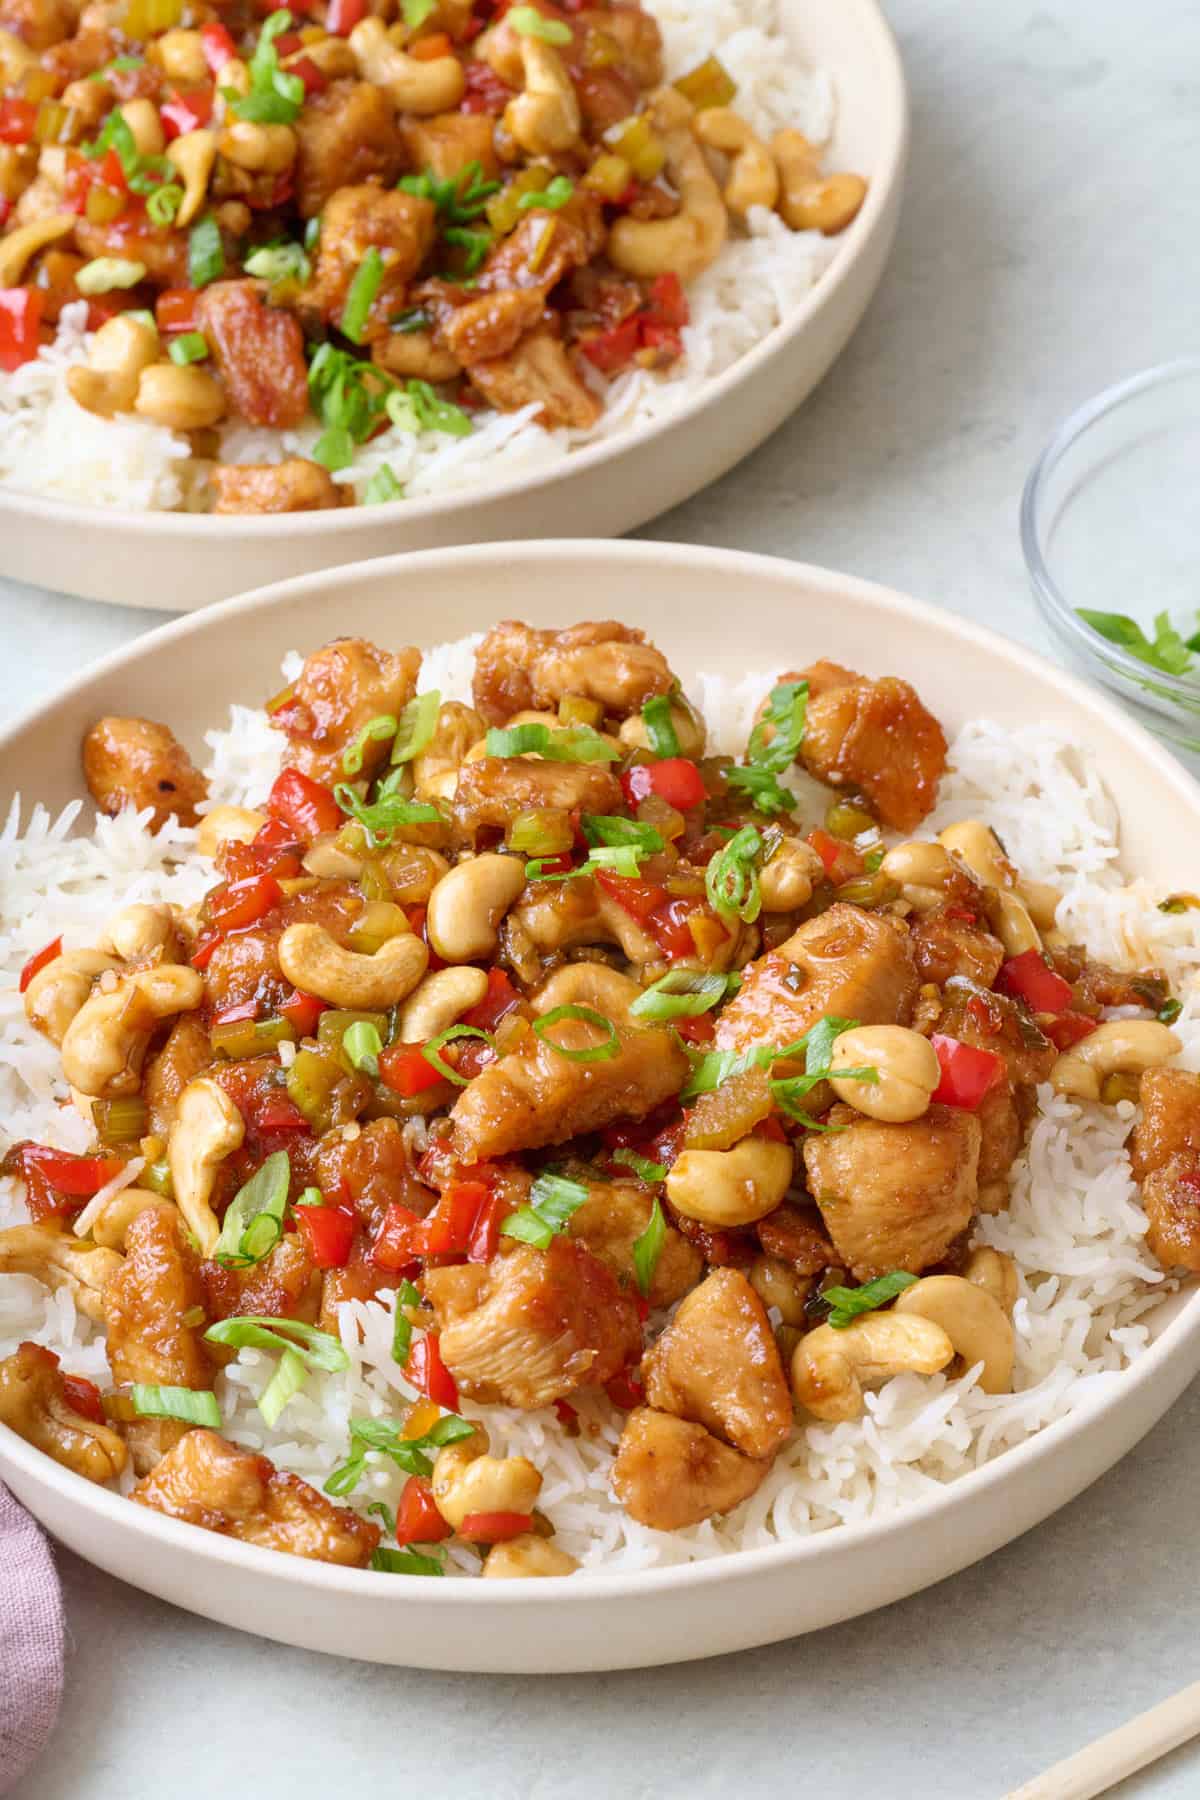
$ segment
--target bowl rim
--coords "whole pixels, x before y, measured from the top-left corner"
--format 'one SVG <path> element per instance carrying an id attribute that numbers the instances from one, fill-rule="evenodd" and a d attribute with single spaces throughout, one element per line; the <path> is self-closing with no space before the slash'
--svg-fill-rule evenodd
<path id="1" fill-rule="evenodd" d="M 890 214 L 894 193 L 903 177 L 910 134 L 910 104 L 897 41 L 878 0 L 836 0 L 840 12 L 856 14 L 856 24 L 872 47 L 879 78 L 880 151 L 861 211 L 841 238 L 831 264 L 814 282 L 794 311 L 717 377 L 703 382 L 692 399 L 647 423 L 619 430 L 595 443 L 573 451 L 552 466 L 469 490 L 361 507 L 264 516 L 145 511 L 72 502 L 0 485 L 0 514 L 13 511 L 65 526 L 134 530 L 150 538 L 181 539 L 195 533 L 232 542 L 244 534 L 248 539 L 347 536 L 347 556 L 353 556 L 353 532 L 365 513 L 374 525 L 392 518 L 416 523 L 453 520 L 485 500 L 490 504 L 528 492 L 545 491 L 548 500 L 558 484 L 578 474 L 596 470 L 627 451 L 648 448 L 676 427 L 693 425 L 800 336 L 815 315 L 830 305 Z"/>
<path id="2" fill-rule="evenodd" d="M 551 1607 L 708 1585 L 851 1550 L 941 1518 L 1016 1473 L 1059 1453 L 1107 1414 L 1154 1384 L 1174 1355 L 1200 1343 L 1200 1286 L 1189 1292 L 1176 1314 L 1109 1391 L 938 1490 L 879 1518 L 844 1523 L 803 1537 L 656 1569 L 577 1573 L 567 1584 L 458 1582 L 430 1584 L 428 1579 L 310 1562 L 205 1532 L 145 1509 L 131 1516 L 130 1501 L 63 1468 L 0 1424 L 0 1466 L 16 1465 L 36 1484 L 127 1531 L 144 1532 L 165 1547 L 175 1545 L 206 1561 L 323 1593 L 374 1600 L 420 1595 L 440 1605 Z M 160 625 L 110 653 L 33 705 L 0 732 L 0 760 L 24 732 L 67 700 L 150 649 L 152 653 L 246 616 L 286 609 L 293 599 L 364 577 L 419 584 L 425 572 L 456 568 L 466 581 L 493 561 L 539 563 L 565 558 L 615 564 L 614 574 L 632 577 L 641 569 L 687 571 L 715 563 L 731 581 L 799 585 L 834 602 L 848 593 L 885 612 L 929 625 L 948 635 L 961 649 L 1052 681 L 1060 693 L 1128 744 L 1193 811 L 1200 806 L 1200 783 L 1123 708 L 1041 654 L 990 629 L 871 580 L 763 554 L 652 540 L 549 539 L 410 552 L 329 569 L 267 585 Z"/>
<path id="3" fill-rule="evenodd" d="M 1098 422 L 1154 388 L 1200 376 L 1200 356 L 1186 356 L 1150 366 L 1097 392 L 1063 417 L 1035 461 L 1024 483 L 1019 506 L 1020 539 L 1027 571 L 1041 610 L 1054 630 L 1086 661 L 1096 664 L 1160 698 L 1178 700 L 1192 716 L 1196 713 L 1200 690 L 1196 681 L 1155 669 L 1111 641 L 1081 619 L 1049 569 L 1041 528 L 1041 513 L 1048 483 L 1062 461 Z"/>

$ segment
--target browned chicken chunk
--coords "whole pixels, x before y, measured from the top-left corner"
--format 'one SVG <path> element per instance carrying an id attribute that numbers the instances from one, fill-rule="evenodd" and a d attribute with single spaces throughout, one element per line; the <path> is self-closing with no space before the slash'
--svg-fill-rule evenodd
<path id="1" fill-rule="evenodd" d="M 330 787 L 343 779 L 342 755 L 367 723 L 379 714 L 397 715 L 414 696 L 421 662 L 421 651 L 411 647 L 394 653 L 383 652 L 364 639 L 344 638 L 334 640 L 308 657 L 295 684 L 287 729 L 289 744 L 284 761 Z M 373 740 L 365 746 L 362 773 L 364 780 L 375 774 L 390 752 L 387 742 Z"/>
<path id="2" fill-rule="evenodd" d="M 0 10 L 0 28 L 13 34 L 34 50 L 43 50 L 66 39 L 76 28 L 78 12 L 67 0 L 3 0 Z"/>
<path id="3" fill-rule="evenodd" d="M 632 1518 L 642 1524 L 657 1530 L 677 1530 L 731 1510 L 755 1492 L 769 1472 L 770 1463 L 744 1456 L 709 1433 L 702 1425 L 647 1408 L 633 1410 L 625 1424 L 612 1471 L 613 1493 Z"/>
<path id="4" fill-rule="evenodd" d="M 441 1357 L 465 1391 L 475 1398 L 523 1408 L 543 1407 L 585 1385 L 603 1385 L 639 1354 L 642 1339 L 636 1304 L 619 1287 L 612 1271 L 580 1245 L 559 1236 L 545 1252 L 523 1244 L 484 1267 L 463 1266 L 428 1269 L 424 1279 L 425 1295 L 439 1316 Z"/>
<path id="5" fill-rule="evenodd" d="M 444 179 L 462 173 L 472 162 L 478 162 L 486 179 L 493 179 L 499 171 L 499 162 L 494 145 L 494 122 L 490 114 L 467 114 L 452 111 L 421 118 L 403 115 L 399 121 L 402 141 L 411 167 L 416 170 L 432 169 L 435 176 Z"/>
<path id="6" fill-rule="evenodd" d="M 955 1238 L 968 1227 L 976 1206 L 981 1126 L 971 1113 L 936 1104 L 911 1124 L 890 1124 L 866 1118 L 840 1103 L 827 1116 L 826 1123 L 842 1129 L 807 1136 L 802 1150 L 809 1183 L 839 1258 L 861 1282 L 899 1268 L 916 1274 L 942 1259 Z"/>
<path id="7" fill-rule="evenodd" d="M 637 712 L 649 697 L 669 693 L 676 680 L 663 654 L 645 641 L 644 633 L 613 621 L 587 622 L 560 629 L 539 630 L 519 621 L 507 620 L 496 624 L 477 648 L 473 690 L 475 705 L 489 725 L 502 725 L 519 710 L 555 707 L 565 695 L 578 695 L 601 702 L 606 713 L 621 719 Z"/>
<path id="8" fill-rule="evenodd" d="M 1173 1068 L 1155 1068 L 1143 1073 L 1140 1084 L 1141 1117 L 1131 1133 L 1128 1146 L 1134 1177 L 1140 1182 L 1175 1158 L 1190 1159 L 1200 1167 L 1200 1075 Z"/>
<path id="9" fill-rule="evenodd" d="M 512 412 L 534 404 L 538 409 L 531 417 L 547 429 L 569 428 L 585 431 L 595 424 L 603 408 L 600 399 L 582 382 L 562 342 L 547 331 L 539 330 L 529 333 L 508 354 L 473 364 L 469 370 L 471 380 L 487 402 L 499 411 Z"/>
<path id="10" fill-rule="evenodd" d="M 296 204 L 304 219 L 317 217 L 338 188 L 378 178 L 385 187 L 393 185 L 404 169 L 405 151 L 394 108 L 383 90 L 369 82 L 340 78 L 322 92 L 310 96 L 294 125 L 298 141 L 296 164 Z"/>
<path id="11" fill-rule="evenodd" d="M 379 1527 L 336 1505 L 298 1476 L 278 1472 L 267 1458 L 233 1444 L 212 1431 L 203 1428 L 191 1430 L 132 1491 L 131 1499 L 167 1516 L 249 1543 L 323 1562 L 361 1568 L 368 1564 L 381 1536 Z"/>
<path id="12" fill-rule="evenodd" d="M 786 1439 L 792 1427 L 792 1399 L 765 1308 L 746 1277 L 734 1268 L 719 1268 L 683 1300 L 673 1319 L 643 1361 L 643 1376 L 649 1406 L 698 1423 L 745 1454 L 757 1458 L 772 1458 Z"/>
<path id="13" fill-rule="evenodd" d="M 483 826 L 505 826 L 516 813 L 533 809 L 575 810 L 604 814 L 614 813 L 622 802 L 620 784 L 608 770 L 596 764 L 577 764 L 486 756 L 462 765 L 454 798 L 454 816 L 464 834 L 473 835 Z"/>
<path id="14" fill-rule="evenodd" d="M 910 921 L 910 941 L 920 982 L 943 986 L 953 978 L 961 976 L 989 989 L 1005 958 L 1004 946 L 988 929 L 981 916 L 966 917 L 962 900 L 917 916 Z"/>
<path id="15" fill-rule="evenodd" d="M 147 1064 L 143 1078 L 142 1095 L 147 1107 L 149 1128 L 154 1134 L 166 1138 L 174 1121 L 178 1099 L 184 1088 L 214 1061 L 208 1027 L 196 1014 L 184 1014 L 175 1021 L 162 1047 Z"/>
<path id="16" fill-rule="evenodd" d="M 315 1322 L 322 1301 L 322 1273 L 314 1267 L 303 1238 L 290 1233 L 284 1236 L 264 1259 L 244 1270 L 210 1260 L 202 1263 L 200 1269 L 209 1317 L 214 1320 L 234 1316 L 265 1316 L 293 1318 L 308 1323 Z"/>
<path id="17" fill-rule="evenodd" d="M 275 464 L 214 464 L 210 471 L 210 480 L 217 496 L 213 511 L 219 514 L 270 514 L 334 509 L 343 504 L 350 490 L 334 482 L 323 466 L 307 459 L 294 457 Z"/>
<path id="18" fill-rule="evenodd" d="M 633 1251 L 634 1241 L 647 1229 L 654 1197 L 645 1189 L 629 1182 L 598 1183 L 588 1182 L 588 1199 L 569 1220 L 568 1235 L 581 1243 L 613 1272 L 624 1292 L 636 1292 L 636 1278 Z M 647 1298 L 653 1307 L 669 1307 L 696 1284 L 704 1267 L 699 1251 L 672 1227 L 668 1225 Z"/>
<path id="19" fill-rule="evenodd" d="M 1142 1204 L 1149 1222 L 1146 1241 L 1151 1251 L 1166 1270 L 1180 1268 L 1200 1272 L 1200 1158 L 1190 1153 L 1172 1157 L 1145 1177 L 1142 1187 Z"/>
<path id="20" fill-rule="evenodd" d="M 308 378 L 302 330 L 293 314 L 265 304 L 263 284 L 243 279 L 216 282 L 201 291 L 196 303 L 197 324 L 204 334 L 235 411 L 250 423 L 284 430 L 302 423 L 308 409 Z"/>
<path id="21" fill-rule="evenodd" d="M 899 831 L 912 831 L 933 808 L 946 758 L 947 742 L 940 724 L 923 705 L 910 684 L 890 676 L 873 681 L 832 663 L 821 663 L 808 670 L 781 676 L 781 681 L 810 680 L 807 723 L 799 757 L 810 773 L 823 782 L 864 792 L 882 823 Z"/>
<path id="22" fill-rule="evenodd" d="M 0 1363 L 0 1422 L 62 1465 L 92 1482 L 105 1483 L 122 1473 L 126 1463 L 126 1448 L 121 1438 L 107 1426 L 81 1414 L 73 1406 L 57 1354 L 27 1340 Z"/>
<path id="23" fill-rule="evenodd" d="M 822 1016 L 829 1014 L 870 1024 L 908 1023 L 919 987 L 907 933 L 896 922 L 838 902 L 821 915 L 805 923 L 775 951 L 755 961 L 744 972 L 742 988 L 719 1016 L 715 1041 L 720 1048 L 741 1050 L 758 1045 L 785 1045 L 798 1039 Z"/>
<path id="24" fill-rule="evenodd" d="M 100 811 L 114 816 L 127 806 L 152 809 L 151 828 L 157 831 L 172 814 L 188 825 L 197 823 L 197 804 L 207 797 L 207 783 L 167 725 L 143 718 L 110 716 L 98 720 L 85 735 L 82 748 L 83 771 L 90 792 Z"/>
<path id="25" fill-rule="evenodd" d="M 322 214 L 312 294 L 313 302 L 326 317 L 341 317 L 351 285 L 369 248 L 376 247 L 382 257 L 383 274 L 358 341 L 365 342 L 389 333 L 389 320 L 403 308 L 406 288 L 434 242 L 436 213 L 431 201 L 399 191 L 385 191 L 370 183 L 338 188 Z"/>
<path id="26" fill-rule="evenodd" d="M 836 1263 L 836 1254 L 817 1214 L 804 1211 L 787 1201 L 756 1224 L 755 1230 L 764 1251 L 788 1264 L 801 1276 L 817 1274 Z"/>

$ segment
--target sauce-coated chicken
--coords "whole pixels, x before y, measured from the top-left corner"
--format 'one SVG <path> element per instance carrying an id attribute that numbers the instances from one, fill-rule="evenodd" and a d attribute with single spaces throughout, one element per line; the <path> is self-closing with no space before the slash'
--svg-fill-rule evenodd
<path id="1" fill-rule="evenodd" d="M 639 710 L 649 696 L 668 693 L 676 681 L 664 656 L 637 630 L 612 621 L 584 623 L 560 629 L 540 630 L 512 620 L 499 623 L 486 635 L 477 652 L 474 685 L 475 705 L 489 724 L 502 724 L 522 709 L 554 708 L 565 695 L 580 695 L 601 702 L 606 713 L 621 718 Z"/>
<path id="2" fill-rule="evenodd" d="M 782 1446 L 792 1426 L 791 1396 L 765 1309 L 746 1277 L 733 1268 L 716 1269 L 684 1299 L 671 1322 L 643 1361 L 643 1377 L 649 1406 L 698 1423 L 748 1456 L 768 1459 Z"/>
<path id="3" fill-rule="evenodd" d="M 907 682 L 887 676 L 873 681 L 828 662 L 800 674 L 781 677 L 784 681 L 807 678 L 810 684 L 806 729 L 800 755 L 808 772 L 827 784 L 864 792 L 883 824 L 898 831 L 911 832 L 932 809 L 946 761 L 947 742 L 941 726 Z"/>
<path id="4" fill-rule="evenodd" d="M 184 1238 L 180 1217 L 173 1207 L 150 1207 L 135 1217 L 127 1228 L 125 1264 L 108 1279 L 103 1294 L 109 1360 L 117 1386 L 137 1383 L 204 1390 L 211 1386 L 212 1365 L 202 1341 L 205 1295 L 196 1256 Z M 175 1419 L 146 1417 L 129 1421 L 121 1427 L 139 1475 L 152 1468 L 188 1428 Z"/>
<path id="5" fill-rule="evenodd" d="M 682 1529 L 715 1515 L 729 1512 L 758 1489 L 771 1465 L 746 1456 L 719 1440 L 698 1423 L 646 1408 L 631 1411 L 624 1428 L 612 1470 L 613 1493 L 634 1520 L 651 1528 L 666 1531 Z"/>
<path id="6" fill-rule="evenodd" d="M 368 722 L 382 714 L 397 716 L 414 695 L 422 655 L 412 647 L 390 654 L 361 639 L 346 638 L 333 641 L 307 658 L 285 711 L 276 718 L 289 739 L 284 761 L 315 780 L 331 786 L 345 778 L 341 758 Z M 368 777 L 385 763 L 388 753 L 387 741 L 371 740 L 364 747 L 361 775 Z"/>
<path id="7" fill-rule="evenodd" d="M 152 808 L 151 829 L 158 830 L 173 814 L 185 825 L 196 824 L 198 803 L 207 797 L 207 783 L 167 725 L 137 717 L 104 717 L 89 729 L 82 744 L 83 770 L 90 793 L 101 811 L 114 816 L 127 806 L 139 810 Z"/>

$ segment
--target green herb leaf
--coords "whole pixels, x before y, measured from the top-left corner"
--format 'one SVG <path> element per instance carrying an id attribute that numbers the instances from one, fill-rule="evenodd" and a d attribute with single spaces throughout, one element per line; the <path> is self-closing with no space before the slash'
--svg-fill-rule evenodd
<path id="1" fill-rule="evenodd" d="M 777 774 L 793 764 L 805 734 L 808 685 L 806 681 L 779 684 L 771 690 L 763 717 L 751 732 L 747 750 L 747 761 Z M 773 735 L 767 743 L 767 728 L 773 728 Z"/>
<path id="2" fill-rule="evenodd" d="M 537 209 L 558 210 L 570 200 L 574 192 L 574 184 L 567 176 L 559 174 L 552 179 L 545 189 L 522 194 L 517 202 L 517 211 L 522 212 Z"/>
<path id="3" fill-rule="evenodd" d="M 387 503 L 404 498 L 404 489 L 389 464 L 385 462 L 370 478 L 364 488 L 361 496 L 362 504 L 375 505 Z"/>
<path id="4" fill-rule="evenodd" d="M 387 413 L 387 403 L 396 391 L 396 381 L 372 363 L 357 359 L 328 343 L 321 344 L 312 355 L 308 375 L 310 400 L 315 413 L 327 429 L 314 451 L 314 457 L 329 469 L 345 468 L 353 461 L 353 446 L 367 440 Z"/>
<path id="5" fill-rule="evenodd" d="M 493 243 L 492 232 L 485 230 L 473 230 L 465 226 L 449 225 L 442 228 L 442 236 L 445 242 L 465 252 L 463 274 L 468 277 L 477 273 Z"/>
<path id="6" fill-rule="evenodd" d="M 534 5 L 520 5 L 510 9 L 506 15 L 506 20 L 518 34 L 533 37 L 554 45 L 568 45 L 572 40 L 571 28 L 563 22 L 547 18 Z"/>
<path id="7" fill-rule="evenodd" d="M 705 1053 L 694 1062 L 691 1073 L 680 1094 L 680 1100 L 686 1100 L 719 1087 L 732 1076 L 756 1067 L 768 1069 L 781 1060 L 793 1061 L 804 1055 L 806 1072 L 802 1077 L 788 1078 L 772 1083 L 772 1089 L 789 1090 L 792 1080 L 808 1083 L 805 1092 L 829 1074 L 829 1059 L 834 1039 L 859 1022 L 825 1015 L 804 1036 L 785 1046 L 757 1046 L 741 1053 L 730 1050 Z"/>
<path id="8" fill-rule="evenodd" d="M 745 794 L 755 810 L 769 816 L 793 812 L 799 804 L 796 795 L 781 785 L 774 772 L 751 765 L 730 767 L 725 774 L 727 785 L 736 791 Z"/>
<path id="9" fill-rule="evenodd" d="M 1176 676 L 1186 673 L 1192 665 L 1192 652 L 1165 612 L 1158 614 L 1154 621 L 1154 639 L 1149 639 L 1140 625 L 1128 615 L 1084 609 L 1076 609 L 1078 616 L 1095 631 L 1137 659 L 1158 670 Z"/>
<path id="10" fill-rule="evenodd" d="M 305 99 L 305 86 L 301 77 L 281 69 L 275 40 L 293 27 L 290 12 L 279 10 L 270 15 L 263 24 L 255 50 L 248 66 L 251 85 L 249 94 L 243 97 L 234 90 L 221 89 L 231 111 L 239 118 L 256 122 L 291 123 L 298 116 Z"/>
<path id="11" fill-rule="evenodd" d="M 357 1484 L 365 1469 L 367 1456 L 372 1452 L 385 1455 L 407 1474 L 428 1477 L 432 1472 L 432 1463 L 426 1452 L 471 1435 L 474 1427 L 456 1414 L 448 1414 L 439 1419 L 428 1432 L 415 1439 L 404 1438 L 402 1425 L 394 1421 L 355 1417 L 350 1420 L 350 1453 L 345 1463 L 333 1471 L 324 1484 L 326 1494 L 340 1496 L 350 1492 Z"/>
<path id="12" fill-rule="evenodd" d="M 411 1549 L 395 1549 L 380 1545 L 372 1554 L 370 1568 L 377 1572 L 428 1577 L 445 1575 L 443 1565 L 435 1556 Z"/>
<path id="13" fill-rule="evenodd" d="M 506 728 L 489 728 L 485 743 L 486 755 L 497 757 L 512 757 L 535 752 L 547 760 L 576 763 L 595 762 L 611 762 L 620 760 L 621 752 L 590 726 L 553 728 L 537 723 L 528 723 Z"/>
<path id="14" fill-rule="evenodd" d="M 571 1004 L 556 1007 L 533 1021 L 533 1032 L 561 1057 L 572 1062 L 585 1063 L 607 1060 L 617 1055 L 620 1046 L 618 1030 L 612 1020 L 589 1007 Z M 588 1024 L 607 1033 L 605 1041 L 593 1046 L 574 1049 L 565 1047 L 549 1036 L 549 1028 L 568 1019 Z"/>
<path id="15" fill-rule="evenodd" d="M 659 1200 L 655 1198 L 648 1223 L 642 1234 L 632 1244 L 632 1254 L 638 1287 L 643 1298 L 648 1298 L 658 1264 L 666 1239 L 666 1223 Z"/>
<path id="16" fill-rule="evenodd" d="M 846 1329 L 858 1317 L 884 1306 L 917 1281 L 916 1276 L 897 1269 L 857 1288 L 838 1286 L 826 1288 L 820 1297 L 830 1308 L 828 1323 L 835 1329 Z"/>
<path id="17" fill-rule="evenodd" d="M 395 793 L 380 793 L 374 803 L 365 802 L 344 782 L 333 787 L 334 796 L 342 810 L 362 826 L 367 835 L 369 845 L 374 848 L 391 843 L 396 830 L 412 824 L 441 822 L 442 816 L 437 807 L 429 803 L 410 801 Z"/>
<path id="18" fill-rule="evenodd" d="M 541 1249 L 548 1248 L 553 1238 L 564 1230 L 571 1218 L 588 1199 L 588 1187 L 561 1176 L 546 1173 L 539 1176 L 531 1189 L 529 1203 L 508 1217 L 500 1226 L 500 1234 L 528 1242 Z"/>
<path id="19" fill-rule="evenodd" d="M 289 1156 L 283 1150 L 270 1154 L 256 1172 L 240 1189 L 227 1209 L 213 1253 L 214 1260 L 228 1267 L 243 1268 L 263 1260 L 283 1236 L 283 1222 L 291 1176 Z"/>
<path id="20" fill-rule="evenodd" d="M 134 1383 L 131 1389 L 131 1399 L 135 1410 L 140 1416 L 178 1419 L 192 1425 L 219 1430 L 222 1424 L 220 1409 L 214 1393 L 186 1388 Z"/>
<path id="21" fill-rule="evenodd" d="M 665 850 L 664 840 L 655 827 L 615 815 L 598 815 L 582 814 L 580 822 L 583 834 L 590 845 L 616 846 L 634 846 L 642 857 Z"/>
<path id="22" fill-rule="evenodd" d="M 188 270 L 189 284 L 194 288 L 202 288 L 221 276 L 225 270 L 225 260 L 220 230 L 214 217 L 210 214 L 202 217 L 191 227 L 188 240 Z"/>
<path id="23" fill-rule="evenodd" d="M 381 714 L 373 717 L 364 725 L 342 755 L 342 771 L 348 777 L 357 777 L 361 772 L 367 747 L 372 743 L 394 739 L 399 725 L 397 717 L 389 714 Z"/>
<path id="24" fill-rule="evenodd" d="M 632 1004 L 630 1010 L 632 1016 L 660 1021 L 681 1017 L 694 1017 L 709 1011 L 742 986 L 739 975 L 674 969 L 649 986 Z"/>

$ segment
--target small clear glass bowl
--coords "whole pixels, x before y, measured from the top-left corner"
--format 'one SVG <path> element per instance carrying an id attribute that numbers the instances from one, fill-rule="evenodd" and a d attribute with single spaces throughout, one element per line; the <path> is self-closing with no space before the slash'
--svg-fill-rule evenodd
<path id="1" fill-rule="evenodd" d="M 1156 670 L 1100 635 L 1077 615 L 1078 608 L 1129 615 L 1153 638 L 1155 615 L 1167 611 L 1185 639 L 1196 631 L 1200 606 L 1200 358 L 1185 358 L 1147 370 L 1101 392 L 1066 418 L 1032 469 L 1020 503 L 1022 546 L 1035 598 L 1055 641 L 1080 671 L 1115 692 L 1148 728 L 1182 750 L 1200 755 L 1200 654 L 1192 676 L 1177 677 Z"/>

